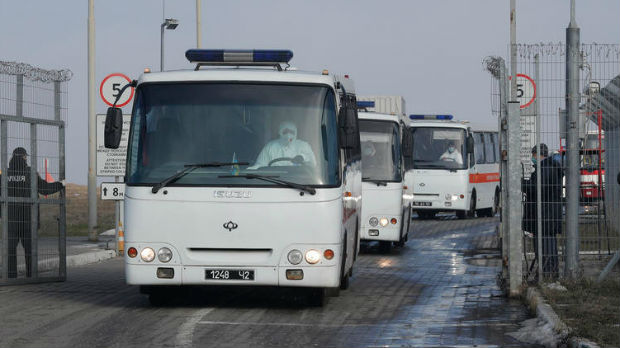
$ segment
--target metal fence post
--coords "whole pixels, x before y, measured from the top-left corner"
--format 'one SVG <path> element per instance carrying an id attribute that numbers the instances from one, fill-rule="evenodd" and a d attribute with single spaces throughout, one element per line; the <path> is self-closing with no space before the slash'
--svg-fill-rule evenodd
<path id="1" fill-rule="evenodd" d="M 37 141 L 37 126 L 35 122 L 30 124 L 31 166 L 30 174 L 31 186 L 31 214 L 30 219 L 31 227 L 31 276 L 34 278 L 38 278 L 38 238 L 39 209 L 38 186 L 38 179 L 37 164 L 38 160 Z"/>
<path id="2" fill-rule="evenodd" d="M 508 181 L 508 199 L 507 206 L 509 213 L 507 220 L 509 221 L 508 228 L 508 234 L 510 250 L 509 259 L 509 296 L 520 296 L 523 277 L 523 236 L 521 227 L 522 207 L 521 174 L 521 161 L 520 150 L 521 146 L 520 115 L 520 103 L 516 101 L 510 101 L 508 104 L 508 115 L 507 119 L 508 135 L 508 141 L 507 145 L 508 151 Z"/>
<path id="3" fill-rule="evenodd" d="M 2 248 L 1 252 L 2 258 L 2 271 L 1 278 L 6 282 L 8 278 L 8 250 L 9 252 L 8 243 L 8 200 L 7 202 L 8 194 L 8 179 L 7 174 L 8 152 L 8 121 L 4 120 L 0 120 L 0 138 L 1 143 L 0 147 L 1 151 L 0 158 L 1 163 L 0 166 L 2 174 L 0 178 L 1 187 L 0 192 L 0 196 L 2 199 L 1 210 L 2 208 Z"/>
<path id="4" fill-rule="evenodd" d="M 536 221 L 538 234 L 535 236 L 537 239 L 537 248 L 536 252 L 538 265 L 537 269 L 538 275 L 538 281 L 542 283 L 543 277 L 543 264 L 542 259 L 543 247 L 542 208 L 542 188 L 541 165 L 541 161 L 537 160 L 536 165 L 537 180 L 536 185 L 536 205 L 537 217 Z M 540 109 L 538 100 L 535 100 L 536 134 L 536 138 L 537 156 L 540 156 L 541 152 L 541 128 Z M 535 60 L 535 81 L 540 91 L 540 79 L 539 60 L 539 56 L 537 53 L 534 58 Z"/>
<path id="5" fill-rule="evenodd" d="M 62 280 L 66 279 L 66 187 L 60 191 L 59 220 L 58 229 L 59 237 L 58 241 L 59 257 L 59 276 Z M 65 127 L 63 122 L 58 128 L 59 173 L 59 179 L 62 180 L 66 179 L 65 160 Z M 55 119 L 57 121 L 62 121 L 61 114 L 61 83 L 58 81 L 54 81 L 54 97 Z"/>
<path id="6" fill-rule="evenodd" d="M 565 276 L 573 279 L 578 276 L 579 264 L 579 189 L 580 185 L 579 140 L 579 103 L 580 99 L 579 84 L 580 80 L 579 73 L 579 67 L 581 63 L 580 47 L 580 30 L 575 21 L 574 0 L 571 0 L 571 20 L 566 31 L 566 118 L 566 155 L 567 159 L 566 180 L 566 231 Z"/>

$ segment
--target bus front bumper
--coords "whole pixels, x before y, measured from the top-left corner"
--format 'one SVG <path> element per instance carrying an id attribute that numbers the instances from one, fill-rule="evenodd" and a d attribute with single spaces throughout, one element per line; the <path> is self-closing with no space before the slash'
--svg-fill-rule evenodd
<path id="1" fill-rule="evenodd" d="M 125 263 L 126 282 L 130 285 L 160 285 L 164 286 L 175 285 L 205 285 L 248 286 L 275 286 L 298 287 L 338 287 L 340 278 L 339 272 L 340 266 L 239 266 L 230 267 L 214 266 L 189 266 L 154 264 L 133 264 Z M 254 271 L 254 280 L 218 280 L 206 279 L 207 270 L 238 271 Z M 172 269 L 173 278 L 158 278 L 158 268 Z M 294 271 L 297 275 L 303 272 L 303 278 L 296 280 L 287 279 L 287 271 Z"/>

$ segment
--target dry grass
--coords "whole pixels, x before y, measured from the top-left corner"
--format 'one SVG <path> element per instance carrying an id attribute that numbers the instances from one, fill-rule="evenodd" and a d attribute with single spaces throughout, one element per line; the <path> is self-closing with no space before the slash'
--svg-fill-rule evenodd
<path id="1" fill-rule="evenodd" d="M 542 292 L 550 304 L 565 323 L 573 329 L 574 335 L 592 340 L 604 346 L 620 347 L 620 279 L 610 279 L 599 284 L 587 279 L 574 282 L 562 282 L 568 291 L 553 290 L 545 288 Z"/>
<path id="2" fill-rule="evenodd" d="M 66 191 L 66 206 L 67 236 L 88 236 L 88 216 L 87 187 L 83 185 L 71 184 L 67 184 Z M 40 235 L 53 236 L 58 236 L 58 231 L 57 218 L 59 214 L 59 207 L 55 205 L 42 204 L 40 207 L 41 212 L 40 219 Z M 98 217 L 98 225 L 96 228 L 98 232 L 102 232 L 108 229 L 114 228 L 114 218 L 115 210 L 114 201 L 103 201 L 99 199 L 100 195 L 98 190 L 98 199 L 97 203 Z M 47 197 L 50 198 L 55 198 L 59 196 L 56 194 Z"/>

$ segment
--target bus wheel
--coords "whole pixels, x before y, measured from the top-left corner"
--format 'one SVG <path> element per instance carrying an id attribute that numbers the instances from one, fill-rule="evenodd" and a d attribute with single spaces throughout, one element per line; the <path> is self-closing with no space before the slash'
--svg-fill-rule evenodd
<path id="1" fill-rule="evenodd" d="M 383 253 L 389 253 L 391 249 L 392 245 L 392 242 L 388 241 L 380 241 L 379 244 L 380 252 Z"/>
<path id="2" fill-rule="evenodd" d="M 345 233 L 345 237 L 343 245 L 343 250 L 341 266 L 341 270 L 340 283 L 339 288 L 342 290 L 346 290 L 348 289 L 350 284 L 349 281 L 349 272 L 345 271 L 347 255 L 347 236 Z"/>
<path id="3" fill-rule="evenodd" d="M 476 195 L 474 191 L 470 200 L 470 206 L 468 211 L 467 212 L 467 217 L 470 218 L 475 218 L 476 216 Z"/>
<path id="4" fill-rule="evenodd" d="M 327 302 L 328 297 L 327 294 L 327 289 L 323 288 L 310 288 L 307 292 L 307 301 L 310 306 L 315 307 L 323 307 Z"/>
<path id="5" fill-rule="evenodd" d="M 149 294 L 149 301 L 151 305 L 156 307 L 168 305 L 170 298 L 166 292 L 162 289 L 152 289 Z"/>
<path id="6" fill-rule="evenodd" d="M 496 190 L 494 198 L 494 202 L 492 210 L 492 214 L 491 217 L 495 216 L 499 210 L 500 202 L 500 194 L 498 190 Z"/>

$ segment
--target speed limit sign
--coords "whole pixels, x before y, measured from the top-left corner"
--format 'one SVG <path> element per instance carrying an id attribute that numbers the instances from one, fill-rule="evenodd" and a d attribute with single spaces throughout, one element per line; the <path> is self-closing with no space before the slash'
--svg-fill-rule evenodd
<path id="1" fill-rule="evenodd" d="M 522 109 L 526 108 L 532 104 L 536 98 L 537 90 L 536 85 L 533 79 L 527 75 L 523 74 L 517 74 L 517 97 L 520 104 L 520 108 Z"/>
<path id="2" fill-rule="evenodd" d="M 109 106 L 113 106 L 115 101 L 119 94 L 122 88 L 126 85 L 131 82 L 131 79 L 125 75 L 120 73 L 114 73 L 109 75 L 104 78 L 100 85 L 100 95 L 104 102 Z M 117 102 L 116 107 L 122 107 L 128 104 L 132 100 L 134 93 L 134 88 L 130 86 L 129 91 L 126 90 Z"/>

